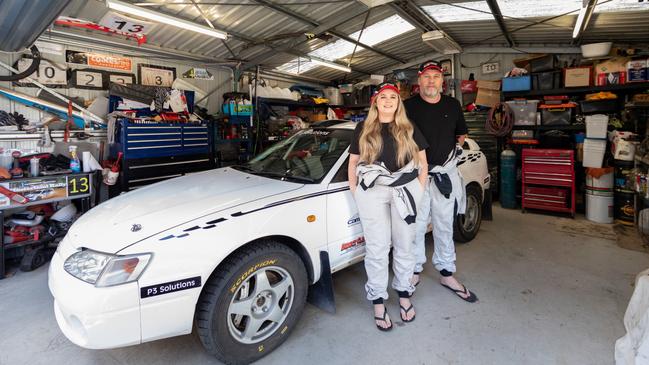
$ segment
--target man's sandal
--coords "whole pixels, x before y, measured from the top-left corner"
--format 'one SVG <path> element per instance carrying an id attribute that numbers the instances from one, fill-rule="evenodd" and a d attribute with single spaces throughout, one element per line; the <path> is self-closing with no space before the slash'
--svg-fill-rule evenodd
<path id="1" fill-rule="evenodd" d="M 387 324 L 388 323 L 388 319 L 386 319 L 387 315 L 387 309 L 384 304 L 384 311 L 382 317 L 374 316 L 375 321 L 382 321 L 386 323 Z M 376 327 L 381 331 L 385 332 L 389 331 L 393 328 L 393 324 L 391 320 L 390 321 L 390 326 L 388 327 L 382 327 L 379 325 L 375 323 Z M 373 305 L 379 304 L 383 304 L 383 302 L 382 297 L 378 299 L 373 301 Z"/>
<path id="2" fill-rule="evenodd" d="M 458 290 L 444 284 L 440 284 L 444 287 L 450 290 L 461 299 L 467 302 L 472 303 L 477 302 L 478 298 L 474 293 L 469 291 L 464 285 L 462 285 L 463 289 L 464 290 Z M 464 297 L 461 294 L 467 295 Z"/>

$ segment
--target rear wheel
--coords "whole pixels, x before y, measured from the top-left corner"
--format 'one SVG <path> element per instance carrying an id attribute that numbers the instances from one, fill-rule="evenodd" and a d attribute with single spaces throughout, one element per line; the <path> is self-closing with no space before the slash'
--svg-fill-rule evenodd
<path id="1" fill-rule="evenodd" d="M 469 185 L 466 189 L 466 209 L 465 213 L 457 216 L 454 223 L 454 240 L 459 243 L 465 243 L 474 239 L 478 232 L 481 224 L 482 216 L 482 189 L 476 185 Z"/>
<path id="2" fill-rule="evenodd" d="M 268 241 L 244 249 L 227 260 L 219 271 L 210 278 L 200 297 L 197 309 L 196 322 L 198 335 L 205 348 L 223 362 L 230 364 L 249 364 L 271 352 L 281 344 L 288 336 L 300 317 L 305 304 L 308 284 L 308 278 L 303 262 L 297 254 L 287 247 L 277 242 Z"/>

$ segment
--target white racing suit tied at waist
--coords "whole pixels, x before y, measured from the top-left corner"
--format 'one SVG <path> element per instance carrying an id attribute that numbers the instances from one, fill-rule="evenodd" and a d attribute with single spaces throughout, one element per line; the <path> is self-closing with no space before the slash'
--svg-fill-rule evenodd
<path id="1" fill-rule="evenodd" d="M 457 214 L 464 214 L 466 209 L 466 201 L 464 183 L 457 167 L 459 153 L 458 148 L 450 152 L 444 165 L 438 165 L 429 169 L 430 180 L 424 192 L 418 213 L 416 224 L 415 250 L 417 258 L 414 272 L 421 272 L 426 261 L 425 238 L 429 222 L 432 222 L 433 230 L 434 252 L 431 260 L 437 271 L 445 270 L 449 272 L 456 272 L 455 264 L 456 258 L 453 236 L 453 231 L 454 220 Z"/>
<path id="2" fill-rule="evenodd" d="M 378 184 L 379 185 L 393 187 L 393 200 L 401 218 L 409 224 L 415 223 L 417 212 L 417 203 L 410 190 L 405 186 L 410 182 L 418 178 L 419 171 L 412 161 L 397 171 L 392 173 L 382 165 L 376 164 L 366 164 L 362 163 L 357 166 L 357 174 L 359 181 L 359 187 L 366 190 Z"/>
<path id="3" fill-rule="evenodd" d="M 417 209 L 424 191 L 418 178 L 419 171 L 412 162 L 392 174 L 383 166 L 376 164 L 361 164 L 357 166 L 358 185 L 354 194 L 366 244 L 366 253 L 364 263 L 367 275 L 367 281 L 365 287 L 367 300 L 388 299 L 387 287 L 389 280 L 389 255 L 391 245 L 393 250 L 392 268 L 394 272 L 392 288 L 398 291 L 412 293 L 415 289 L 410 280 L 415 264 L 415 247 L 413 243 L 415 237 Z"/>

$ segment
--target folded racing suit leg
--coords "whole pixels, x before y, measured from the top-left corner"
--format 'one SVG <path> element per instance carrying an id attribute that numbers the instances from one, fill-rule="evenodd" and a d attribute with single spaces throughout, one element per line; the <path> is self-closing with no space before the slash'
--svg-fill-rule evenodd
<path id="1" fill-rule="evenodd" d="M 388 299 L 387 289 L 389 277 L 388 273 L 391 232 L 390 219 L 390 203 L 392 196 L 390 187 L 377 185 L 366 190 L 358 186 L 354 195 L 364 233 L 366 254 L 364 263 L 367 275 L 367 281 L 365 287 L 368 300 L 374 300 L 379 298 Z"/>
<path id="2" fill-rule="evenodd" d="M 410 280 L 414 271 L 417 258 L 414 240 L 416 232 L 416 223 L 409 223 L 402 218 L 397 208 L 398 204 L 394 201 L 391 205 L 391 227 L 392 225 L 393 267 L 394 277 L 392 283 L 392 288 L 398 291 L 406 291 L 413 294 L 415 287 L 411 284 Z M 407 199 L 412 199 L 416 205 L 420 205 L 424 191 L 418 179 L 414 179 L 404 186 L 402 190 L 395 189 L 396 196 L 395 199 L 401 199 L 401 193 L 405 194 Z"/>
<path id="3" fill-rule="evenodd" d="M 419 205 L 418 206 L 418 211 L 416 221 L 416 232 L 414 242 L 416 259 L 416 263 L 413 272 L 419 272 L 423 271 L 423 266 L 427 260 L 426 258 L 425 237 L 429 224 L 431 221 L 431 208 L 432 202 L 430 192 L 431 186 L 431 181 L 429 178 L 425 188 Z"/>
<path id="4" fill-rule="evenodd" d="M 440 271 L 445 270 L 449 272 L 455 272 L 456 268 L 455 264 L 456 258 L 453 236 L 453 232 L 454 220 L 457 214 L 463 214 L 465 209 L 465 199 L 464 188 L 461 177 L 454 161 L 445 167 L 436 167 L 431 170 L 431 174 L 436 174 L 447 175 L 439 181 L 445 181 L 439 187 L 435 182 L 435 175 L 433 175 L 433 184 L 431 184 L 432 215 L 434 247 L 434 252 L 432 260 L 436 270 Z M 451 192 L 448 191 L 448 185 L 449 181 L 451 186 Z"/>

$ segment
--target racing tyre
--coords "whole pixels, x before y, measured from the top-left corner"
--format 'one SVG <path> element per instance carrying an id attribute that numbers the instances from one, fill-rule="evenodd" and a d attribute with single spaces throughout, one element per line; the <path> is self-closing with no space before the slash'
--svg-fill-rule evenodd
<path id="1" fill-rule="evenodd" d="M 306 269 L 300 257 L 288 247 L 273 241 L 267 241 L 244 249 L 238 252 L 230 258 L 211 276 L 202 292 L 197 305 L 196 320 L 197 333 L 206 350 L 226 364 L 249 364 L 271 352 L 287 338 L 302 314 L 306 299 L 308 284 L 308 279 Z"/>
<path id="2" fill-rule="evenodd" d="M 454 223 L 454 240 L 459 243 L 466 243 L 474 239 L 478 232 L 481 224 L 482 216 L 482 189 L 476 185 L 469 185 L 466 189 L 466 209 L 465 214 L 457 216 Z"/>

